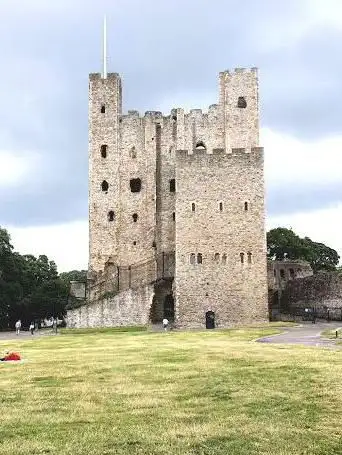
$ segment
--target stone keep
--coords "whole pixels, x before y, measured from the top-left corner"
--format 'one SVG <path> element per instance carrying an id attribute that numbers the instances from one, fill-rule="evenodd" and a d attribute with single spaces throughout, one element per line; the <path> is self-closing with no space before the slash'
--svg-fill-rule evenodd
<path id="1" fill-rule="evenodd" d="M 210 106 L 207 113 L 195 108 L 186 114 L 182 108 L 173 109 L 168 117 L 157 111 L 147 111 L 143 118 L 135 110 L 123 115 L 121 80 L 119 74 L 111 73 L 105 79 L 99 74 L 91 74 L 89 80 L 89 271 L 100 272 L 109 261 L 118 266 L 129 266 L 155 260 L 162 253 L 175 252 L 174 280 L 168 292 L 172 292 L 175 299 L 175 324 L 180 327 L 205 327 L 207 311 L 214 311 L 216 324 L 222 327 L 267 319 L 267 281 L 265 225 L 263 151 L 259 143 L 258 78 L 256 69 L 239 69 L 225 71 L 219 74 L 219 102 Z M 155 294 L 166 296 L 159 288 Z"/>

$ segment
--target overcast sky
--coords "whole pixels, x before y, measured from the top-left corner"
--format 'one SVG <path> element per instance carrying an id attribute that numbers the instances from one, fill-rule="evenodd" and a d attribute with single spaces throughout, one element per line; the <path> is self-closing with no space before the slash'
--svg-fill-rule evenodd
<path id="1" fill-rule="evenodd" d="M 170 111 L 172 107 L 203 108 L 217 101 L 219 71 L 236 67 L 258 67 L 260 80 L 261 144 L 266 149 L 267 228 L 280 225 L 290 227 L 300 234 L 325 243 L 342 253 L 342 158 L 342 0 L 336 0 L 95 0 L 1 0 L 0 121 L 0 225 L 9 229 L 16 249 L 23 253 L 46 254 L 57 262 L 60 271 L 87 267 L 88 238 L 87 213 L 88 132 L 87 127 L 88 73 L 101 71 L 102 15 L 107 14 L 108 30 L 109 71 L 119 72 L 123 80 L 123 109 Z"/>

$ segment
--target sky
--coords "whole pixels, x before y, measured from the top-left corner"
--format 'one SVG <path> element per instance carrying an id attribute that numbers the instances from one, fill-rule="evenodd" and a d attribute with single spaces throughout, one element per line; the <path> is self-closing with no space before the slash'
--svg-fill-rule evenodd
<path id="1" fill-rule="evenodd" d="M 108 41 L 108 71 L 120 73 L 123 81 L 123 110 L 160 110 L 167 114 L 174 107 L 205 109 L 218 99 L 218 72 L 237 67 L 259 67 L 261 134 L 260 145 L 265 147 L 267 229 L 280 226 L 290 227 L 298 234 L 326 244 L 342 254 L 342 81 L 342 0 L 162 0 L 72 0 L 0 0 L 0 33 L 1 50 L 0 71 L 1 100 L 0 105 L 0 225 L 10 232 L 15 249 L 21 253 L 44 254 L 56 261 L 59 271 L 88 268 L 88 74 L 101 71 L 102 16 L 107 15 Z"/>

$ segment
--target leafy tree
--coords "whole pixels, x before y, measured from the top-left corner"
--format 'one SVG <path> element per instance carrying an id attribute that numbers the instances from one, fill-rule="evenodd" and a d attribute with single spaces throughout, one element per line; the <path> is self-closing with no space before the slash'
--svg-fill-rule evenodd
<path id="1" fill-rule="evenodd" d="M 22 298 L 23 293 L 20 281 L 20 255 L 13 252 L 13 247 L 10 241 L 10 237 L 7 231 L 0 227 L 0 328 L 8 327 L 9 318 L 12 304 Z"/>
<path id="2" fill-rule="evenodd" d="M 24 326 L 29 324 L 33 320 L 39 320 L 53 316 L 57 316 L 61 317 L 65 312 L 69 288 L 69 284 L 58 276 L 57 266 L 54 261 L 50 261 L 46 255 L 41 255 L 37 258 L 32 255 L 21 255 L 13 250 L 8 232 L 0 227 L 0 328 L 13 328 L 16 320 L 20 318 Z"/>
<path id="3" fill-rule="evenodd" d="M 314 242 L 307 237 L 301 238 L 290 229 L 282 228 L 271 229 L 267 234 L 267 243 L 268 257 L 272 259 L 281 260 L 285 259 L 298 260 L 300 259 L 309 262 L 314 272 L 321 270 L 331 271 L 336 269 L 340 258 L 337 252 L 331 248 L 321 243 Z"/>
<path id="4" fill-rule="evenodd" d="M 77 271 L 79 270 L 71 270 L 73 271 L 65 272 L 64 272 L 59 275 L 60 279 L 66 282 L 66 283 L 70 283 L 70 281 L 79 281 L 83 282 L 86 281 L 87 277 L 87 271 L 85 270 Z"/>
<path id="5" fill-rule="evenodd" d="M 313 242 L 310 238 L 306 237 L 302 240 L 307 247 L 308 253 L 306 260 L 310 263 L 313 270 L 315 272 L 322 270 L 329 271 L 335 271 L 338 264 L 340 257 L 337 252 L 333 249 L 327 246 L 322 243 Z"/>

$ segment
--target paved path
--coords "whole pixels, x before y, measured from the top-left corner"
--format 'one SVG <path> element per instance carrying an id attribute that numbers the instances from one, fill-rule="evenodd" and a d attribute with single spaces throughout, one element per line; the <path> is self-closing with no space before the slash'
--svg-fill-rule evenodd
<path id="1" fill-rule="evenodd" d="M 330 340 L 321 338 L 321 332 L 327 329 L 333 330 L 342 327 L 342 322 L 332 322 L 328 323 L 320 322 L 313 324 L 310 322 L 304 322 L 296 327 L 290 327 L 284 328 L 284 332 L 280 334 L 261 338 L 256 341 L 258 342 L 280 344 L 295 344 L 311 346 L 342 348 L 342 346 L 336 344 L 334 339 Z"/>
<path id="2" fill-rule="evenodd" d="M 18 340 L 23 339 L 32 338 L 50 335 L 54 334 L 54 332 L 50 329 L 44 329 L 42 330 L 38 330 L 38 332 L 35 332 L 33 336 L 31 335 L 30 331 L 21 331 L 19 335 L 18 334 L 17 336 L 15 331 L 5 332 L 0 332 L 0 341 L 5 340 Z"/>

